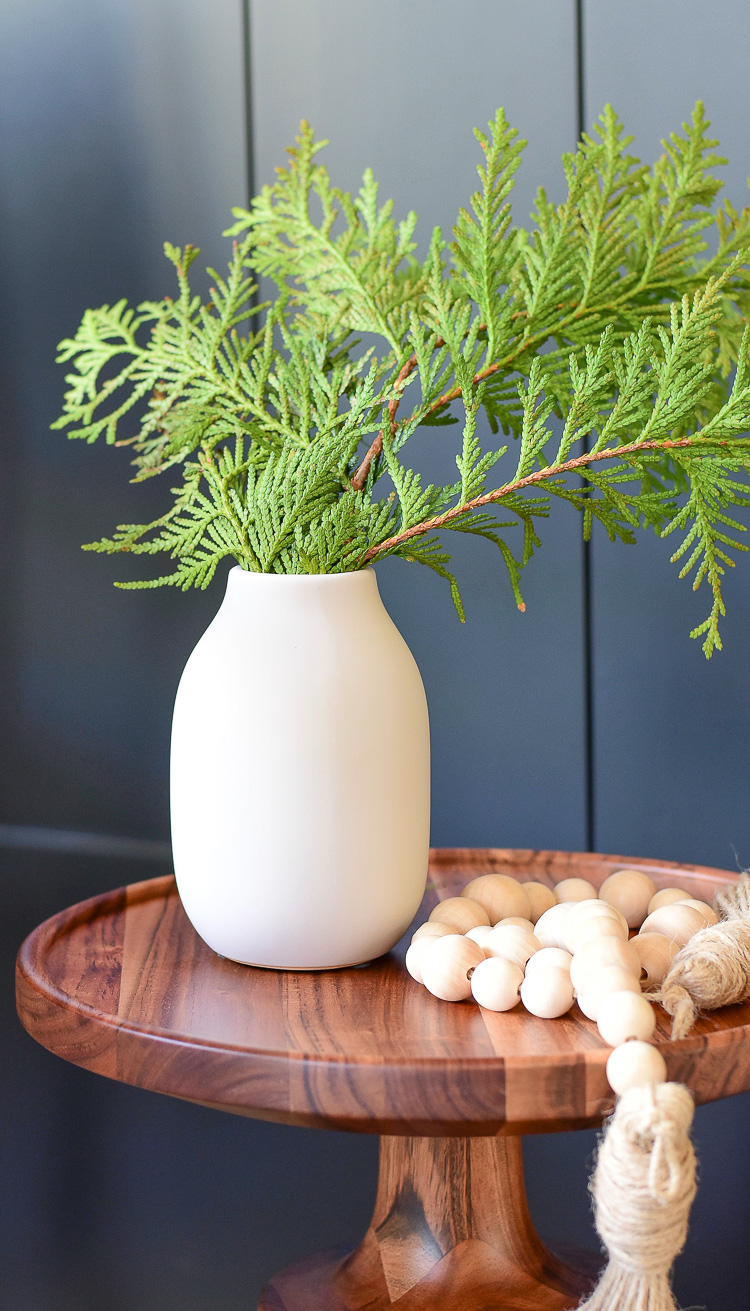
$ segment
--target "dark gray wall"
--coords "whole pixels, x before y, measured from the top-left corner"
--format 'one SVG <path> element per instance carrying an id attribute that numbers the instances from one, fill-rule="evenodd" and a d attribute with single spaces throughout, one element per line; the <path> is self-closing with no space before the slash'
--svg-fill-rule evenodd
<path id="1" fill-rule="evenodd" d="M 695 595 L 669 560 L 674 540 L 643 539 L 634 549 L 616 551 L 598 537 L 593 552 L 595 718 L 596 842 L 599 849 L 632 852 L 730 867 L 750 865 L 750 814 L 747 803 L 750 774 L 750 694 L 745 643 L 750 602 L 750 559 L 742 557 L 726 579 L 727 617 L 723 625 L 725 650 L 706 664 L 699 645 L 685 636 L 711 609 L 705 585 Z M 659 5 L 599 0 L 587 5 L 585 27 L 586 110 L 589 123 L 609 98 L 636 138 L 634 149 L 651 159 L 659 149 L 659 139 L 687 119 L 697 98 L 703 100 L 729 166 L 723 170 L 726 193 L 738 209 L 748 204 L 750 101 L 746 77 L 750 52 L 750 10 L 730 3 L 707 7 L 694 0 L 667 0 Z"/>
<path id="2" fill-rule="evenodd" d="M 184 660 L 221 600 L 219 581 L 205 594 L 117 593 L 118 562 L 80 553 L 78 544 L 163 504 L 158 481 L 137 490 L 127 486 L 127 454 L 72 444 L 48 430 L 63 389 L 53 350 L 89 304 L 162 294 L 170 285 L 162 240 L 195 241 L 220 266 L 228 209 L 247 195 L 241 0 L 0 0 L 0 441 L 0 624 L 0 840 L 45 841 L 44 834 L 2 828 L 31 825 L 166 840 L 168 740 L 172 698 Z M 434 842 L 582 847 L 590 818 L 599 849 L 717 863 L 750 862 L 747 810 L 749 689 L 743 671 L 750 560 L 727 581 L 726 651 L 708 665 L 686 632 L 704 612 L 656 540 L 628 549 L 596 540 L 592 550 L 594 809 L 586 816 L 582 549 L 576 517 L 560 506 L 526 579 L 527 614 L 518 615 L 492 551 L 468 540 L 455 551 L 469 618 L 462 628 L 438 579 L 396 560 L 378 568 L 383 597 L 421 664 L 430 702 L 434 753 Z M 0 848 L 0 878 L 8 895 L 0 935 L 4 963 L 0 1033 L 5 1077 L 0 1085 L 0 1302 L 1 1311 L 250 1308 L 261 1284 L 278 1266 L 321 1245 L 356 1240 L 367 1219 L 375 1176 L 375 1141 L 243 1121 L 98 1080 L 45 1054 L 16 1026 L 10 994 L 13 950 L 33 924 L 72 900 L 161 869 L 131 858 L 22 853 Z M 577 77 L 575 0 L 351 0 L 252 0 L 252 118 L 256 184 L 269 180 L 303 114 L 332 142 L 325 155 L 336 181 L 353 188 L 369 163 L 399 210 L 418 209 L 423 239 L 435 221 L 447 227 L 476 182 L 473 135 L 501 102 L 529 143 L 514 205 L 523 222 L 537 183 L 561 191 L 560 153 L 575 144 L 581 88 L 588 123 L 610 98 L 649 157 L 701 95 L 732 158 L 726 181 L 736 203 L 744 200 L 750 118 L 746 80 L 750 17 L 738 0 L 707 8 L 692 0 L 583 0 L 583 88 Z M 698 1112 L 702 1184 L 677 1282 L 682 1301 L 744 1311 L 749 1274 L 746 1097 Z M 593 1134 L 537 1138 L 526 1144 L 531 1207 L 547 1240 L 593 1244 L 585 1183 Z M 417 460 L 439 477 L 453 464 L 451 429 L 421 437 Z"/>
<path id="3" fill-rule="evenodd" d="M 222 261 L 227 243 L 219 237 L 232 205 L 247 195 L 241 10 L 238 1 L 118 0 L 102 5 L 93 0 L 8 0 L 0 5 L 0 285 L 0 382 L 2 437 L 0 561 L 3 602 L 3 767 L 0 785 L 0 822 L 167 836 L 167 762 L 171 705 L 181 666 L 217 606 L 216 596 L 197 595 L 188 601 L 173 592 L 122 594 L 111 585 L 123 573 L 120 562 L 81 553 L 80 544 L 108 533 L 115 524 L 161 513 L 163 490 L 153 485 L 130 488 L 127 452 L 73 443 L 48 428 L 60 409 L 64 370 L 54 364 L 57 342 L 75 329 L 85 307 L 126 297 L 133 302 L 171 290 L 171 269 L 161 251 L 164 238 L 201 245 L 209 262 Z"/>

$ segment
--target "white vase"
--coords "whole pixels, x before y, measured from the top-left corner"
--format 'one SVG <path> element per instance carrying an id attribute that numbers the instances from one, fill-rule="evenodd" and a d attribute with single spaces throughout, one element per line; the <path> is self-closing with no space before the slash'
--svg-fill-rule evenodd
<path id="1" fill-rule="evenodd" d="M 240 962 L 273 968 L 324 969 L 365 962 L 389 950 L 404 932 L 419 906 L 426 881 L 429 833 L 429 730 L 424 688 L 413 656 L 382 604 L 373 569 L 330 575 L 276 575 L 252 573 L 233 567 L 221 608 L 189 659 L 178 688 L 173 723 L 171 761 L 171 809 L 174 868 L 183 907 L 197 932 L 216 953 Z"/>

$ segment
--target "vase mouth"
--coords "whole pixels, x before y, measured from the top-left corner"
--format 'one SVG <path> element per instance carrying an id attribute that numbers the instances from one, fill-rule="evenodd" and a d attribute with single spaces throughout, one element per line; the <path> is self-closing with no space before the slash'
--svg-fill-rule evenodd
<path id="1" fill-rule="evenodd" d="M 347 581 L 354 582 L 365 579 L 374 579 L 376 576 L 371 564 L 356 570 L 325 573 L 291 573 L 287 574 L 269 573 L 243 569 L 238 563 L 230 569 L 227 578 L 235 582 L 245 581 L 260 585 L 295 583 L 299 586 L 311 585 L 324 586 L 332 586 Z"/>

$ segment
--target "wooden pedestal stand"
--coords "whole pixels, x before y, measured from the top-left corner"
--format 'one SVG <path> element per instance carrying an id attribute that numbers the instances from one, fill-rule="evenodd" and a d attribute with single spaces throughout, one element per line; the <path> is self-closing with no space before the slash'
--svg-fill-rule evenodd
<path id="1" fill-rule="evenodd" d="M 124 888 L 74 907 L 41 925 L 23 944 L 17 964 L 18 1010 L 26 1029 L 44 1046 L 82 1067 L 128 1083 L 230 1111 L 297 1124 L 381 1134 L 381 1167 L 374 1216 L 363 1242 L 354 1254 L 311 1258 L 275 1277 L 261 1296 L 260 1311 L 521 1311 L 551 1311 L 574 1306 L 590 1282 L 590 1270 L 568 1268 L 544 1249 L 531 1224 L 524 1193 L 519 1134 L 595 1125 L 613 1106 L 604 1071 L 608 1049 L 577 1007 L 559 1021 L 541 1021 L 517 1009 L 504 1015 L 438 1001 L 411 980 L 402 965 L 408 934 L 398 949 L 370 966 L 331 973 L 280 973 L 244 967 L 216 957 L 199 939 L 184 916 L 172 878 L 162 878 Z M 421 915 L 481 872 L 498 871 L 550 883 L 578 875 L 596 884 L 625 864 L 647 871 L 660 886 L 677 885 L 707 900 L 734 876 L 721 870 L 586 854 L 495 850 L 434 851 L 432 881 Z M 667 1060 L 669 1077 L 688 1084 L 699 1102 L 750 1089 L 750 1002 L 701 1019 L 687 1039 L 670 1044 L 668 1018 L 660 1011 L 655 1038 Z"/>
<path id="2" fill-rule="evenodd" d="M 542 1308 L 546 1311 L 574 1306 L 590 1285 L 585 1271 L 570 1269 L 545 1249 L 533 1227 L 526 1204 L 520 1138 L 415 1138 L 382 1136 L 380 1147 L 380 1172 L 374 1215 L 362 1245 L 352 1254 L 315 1257 L 298 1263 L 272 1280 L 262 1295 L 259 1311 L 348 1311 L 397 1307 L 403 1311 L 483 1311 L 490 1308 Z"/>

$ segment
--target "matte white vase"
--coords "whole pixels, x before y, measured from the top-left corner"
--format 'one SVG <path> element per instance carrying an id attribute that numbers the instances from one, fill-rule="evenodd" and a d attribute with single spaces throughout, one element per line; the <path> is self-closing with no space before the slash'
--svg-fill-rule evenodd
<path id="1" fill-rule="evenodd" d="M 172 730 L 171 807 L 174 868 L 183 906 L 196 931 L 217 953 L 240 962 L 273 968 L 324 969 L 365 962 L 391 949 L 418 909 L 426 881 L 429 834 L 429 729 L 424 689 L 415 660 L 383 606 L 372 569 L 334 575 L 276 575 L 252 573 L 232 568 L 221 608 L 189 659 L 178 688 Z"/>

